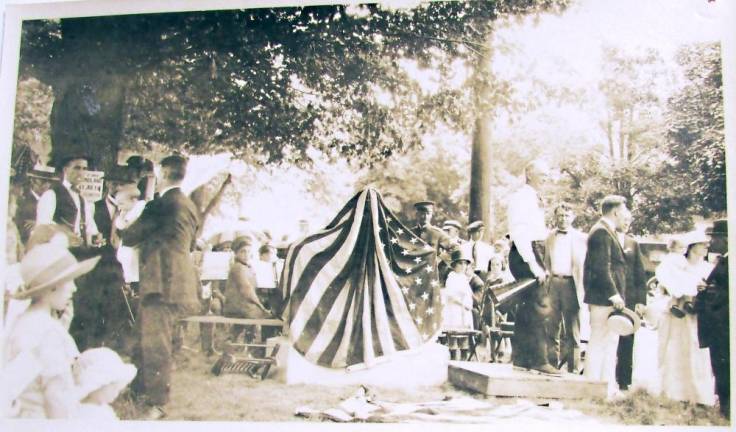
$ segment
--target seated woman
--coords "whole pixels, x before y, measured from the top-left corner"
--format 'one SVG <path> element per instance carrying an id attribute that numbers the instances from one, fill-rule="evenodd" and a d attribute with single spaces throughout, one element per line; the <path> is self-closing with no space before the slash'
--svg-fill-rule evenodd
<path id="1" fill-rule="evenodd" d="M 252 254 L 252 241 L 250 237 L 240 236 L 235 239 L 232 244 L 232 249 L 234 253 L 234 260 L 230 268 L 224 294 L 225 302 L 223 309 L 223 315 L 227 317 L 259 319 L 273 318 L 272 313 L 262 305 L 256 293 L 256 277 L 250 262 Z M 231 332 L 231 341 L 236 341 L 245 326 L 233 325 Z"/>
<path id="2" fill-rule="evenodd" d="M 469 282 L 470 278 L 467 270 L 471 260 L 461 249 L 452 252 L 452 260 L 451 264 L 452 270 L 448 275 L 446 282 L 445 288 L 442 293 L 443 298 L 442 325 L 443 330 L 473 330 L 473 317 L 472 313 L 473 303 L 473 293 Z"/>
<path id="3" fill-rule="evenodd" d="M 54 244 L 41 244 L 30 250 L 21 262 L 21 272 L 25 285 L 13 295 L 17 299 L 31 299 L 31 304 L 13 323 L 4 342 L 4 364 L 9 366 L 18 358 L 30 358 L 37 367 L 35 374 L 20 388 L 3 390 L 12 392 L 15 406 L 10 416 L 20 418 L 68 418 L 75 415 L 78 403 L 75 393 L 75 385 L 72 373 L 72 363 L 79 354 L 77 347 L 66 329 L 54 315 L 58 311 L 66 308 L 76 288 L 74 279 L 90 271 L 100 259 L 96 257 L 79 262 L 69 251 Z"/>

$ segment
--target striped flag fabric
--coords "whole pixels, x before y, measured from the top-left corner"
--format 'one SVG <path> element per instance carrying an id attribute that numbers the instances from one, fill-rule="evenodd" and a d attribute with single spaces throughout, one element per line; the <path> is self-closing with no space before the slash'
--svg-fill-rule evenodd
<path id="1" fill-rule="evenodd" d="M 290 246 L 280 281 L 281 288 L 289 298 L 287 309 L 290 341 L 294 348 L 311 363 L 331 368 L 370 367 L 394 354 L 414 349 L 435 339 L 440 330 L 441 318 L 440 287 L 437 270 L 436 251 L 405 227 L 385 205 L 376 189 L 368 188 L 356 194 L 324 229 Z"/>

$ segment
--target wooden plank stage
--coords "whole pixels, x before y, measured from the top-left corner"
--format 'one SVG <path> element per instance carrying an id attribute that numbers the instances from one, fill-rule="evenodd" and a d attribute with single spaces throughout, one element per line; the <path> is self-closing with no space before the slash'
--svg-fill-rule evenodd
<path id="1" fill-rule="evenodd" d="M 514 370 L 512 364 L 487 363 L 460 361 L 451 361 L 448 368 L 448 379 L 454 386 L 492 396 L 556 399 L 606 398 L 607 387 L 605 382 L 588 380 L 579 375 L 564 373 L 559 377 L 547 376 L 524 371 Z"/>

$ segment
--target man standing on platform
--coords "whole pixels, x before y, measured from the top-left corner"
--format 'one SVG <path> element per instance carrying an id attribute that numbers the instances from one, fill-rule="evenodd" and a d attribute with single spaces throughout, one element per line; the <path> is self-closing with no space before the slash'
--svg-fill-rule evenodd
<path id="1" fill-rule="evenodd" d="M 608 382 L 608 398 L 616 397 L 621 392 L 617 389 L 615 377 L 616 354 L 619 336 L 609 328 L 607 323 L 609 315 L 615 310 L 623 310 L 625 306 L 624 296 L 626 283 L 626 261 L 623 248 L 616 231 L 623 229 L 630 214 L 623 196 L 609 195 L 604 198 L 601 204 L 601 218 L 590 230 L 587 243 L 587 251 L 584 268 L 584 287 L 585 291 L 584 302 L 589 305 L 591 334 L 586 353 L 585 375 L 588 379 Z"/>
<path id="2" fill-rule="evenodd" d="M 563 359 L 569 372 L 576 373 L 580 372 L 580 310 L 584 297 L 583 276 L 584 263 L 586 252 L 586 235 L 572 226 L 575 216 L 569 204 L 562 202 L 554 209 L 555 228 L 546 239 L 545 248 L 545 266 L 549 271 L 547 286 L 552 312 L 549 318 L 547 330 L 548 342 L 548 361 L 557 368 Z M 562 333 L 562 345 L 560 338 Z"/>
<path id="3" fill-rule="evenodd" d="M 512 340 L 512 361 L 515 367 L 526 370 L 531 370 L 552 375 L 559 375 L 559 370 L 548 362 L 546 326 L 547 314 L 550 310 L 548 297 L 544 288 L 547 275 L 543 266 L 544 244 L 548 231 L 545 224 L 545 216 L 537 190 L 544 183 L 546 168 L 539 160 L 527 165 L 524 171 L 526 182 L 521 188 L 508 197 L 507 217 L 509 232 L 512 242 L 509 258 L 510 270 L 516 280 L 536 278 L 536 284 L 523 293 L 516 313 L 514 334 Z"/>
<path id="4" fill-rule="evenodd" d="M 632 218 L 630 212 L 625 219 L 623 225 L 618 233 L 619 239 L 624 249 L 624 254 L 626 261 L 626 281 L 624 291 L 624 299 L 626 307 L 642 314 L 646 306 L 647 283 L 647 276 L 644 268 L 643 257 L 639 244 L 631 235 L 627 234 L 631 224 Z M 634 334 L 626 336 L 620 336 L 617 349 L 616 380 L 620 390 L 627 390 L 632 382 Z"/>
<path id="5" fill-rule="evenodd" d="M 715 220 L 712 228 L 707 229 L 706 233 L 712 236 L 711 240 L 710 251 L 721 255 L 707 280 L 704 288 L 700 290 L 695 299 L 695 305 L 697 310 L 699 343 L 701 348 L 709 348 L 711 365 L 715 378 L 716 393 L 718 397 L 720 411 L 725 418 L 730 419 L 730 391 L 729 306 L 728 234 L 728 219 Z"/>
<path id="6" fill-rule="evenodd" d="M 197 271 L 191 255 L 196 240 L 195 235 L 199 223 L 197 207 L 181 190 L 180 185 L 186 174 L 187 161 L 183 156 L 174 155 L 162 159 L 158 189 L 158 197 L 147 204 L 140 217 L 128 228 L 120 231 L 121 239 L 129 246 L 140 247 L 140 306 L 138 314 L 139 338 L 140 346 L 134 360 L 139 371 L 133 386 L 134 390 L 145 396 L 149 409 L 144 418 L 151 420 L 162 418 L 165 414 L 161 407 L 169 401 L 174 333 L 178 318 L 188 313 L 196 313 L 199 307 Z"/>

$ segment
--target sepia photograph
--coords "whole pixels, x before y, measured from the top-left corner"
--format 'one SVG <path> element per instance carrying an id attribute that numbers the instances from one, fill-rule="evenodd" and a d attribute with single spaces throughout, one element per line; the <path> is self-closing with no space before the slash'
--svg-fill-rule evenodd
<path id="1" fill-rule="evenodd" d="M 0 145 L 5 153 L 0 166 L 0 234 L 6 238 L 0 273 L 4 291 L 0 317 L 0 424 L 18 428 L 61 419 L 126 426 L 185 427 L 217 421 L 211 427 L 286 425 L 313 429 L 374 423 L 404 428 L 503 427 L 730 426 L 730 280 L 729 225 L 733 225 L 733 166 L 736 160 L 736 6 L 725 0 L 384 0 L 376 3 L 309 1 L 54 1 L 16 0 L 2 6 Z"/>

